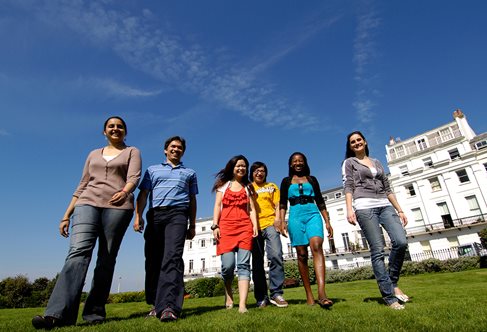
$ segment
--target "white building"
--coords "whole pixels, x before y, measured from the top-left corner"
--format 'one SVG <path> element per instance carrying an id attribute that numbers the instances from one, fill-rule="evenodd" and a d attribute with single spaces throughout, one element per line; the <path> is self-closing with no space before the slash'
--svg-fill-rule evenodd
<path id="1" fill-rule="evenodd" d="M 399 202 L 409 221 L 406 229 L 411 259 L 418 260 L 433 257 L 444 259 L 457 256 L 456 246 L 479 241 L 478 232 L 487 226 L 487 132 L 477 136 L 469 125 L 465 115 L 458 109 L 453 114 L 454 121 L 404 140 L 391 139 L 386 148 L 388 166 L 390 171 L 389 180 Z M 327 268 L 348 268 L 370 264 L 370 256 L 367 243 L 359 226 L 350 225 L 346 219 L 346 209 L 343 188 L 339 187 L 323 191 L 334 232 L 334 239 L 324 242 Z M 212 218 L 198 219 L 195 239 L 186 242 L 184 254 L 185 268 L 185 275 L 187 279 L 204 276 L 213 276 L 219 273 L 221 264 L 211 230 Z M 296 255 L 291 248 L 288 238 L 281 237 L 285 259 L 294 259 Z M 390 241 L 385 234 L 386 248 Z"/>

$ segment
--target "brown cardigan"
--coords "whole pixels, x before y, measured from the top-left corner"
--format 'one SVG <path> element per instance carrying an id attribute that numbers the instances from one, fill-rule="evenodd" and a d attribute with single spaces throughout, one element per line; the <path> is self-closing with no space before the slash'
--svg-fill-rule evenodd
<path id="1" fill-rule="evenodd" d="M 78 197 L 75 206 L 86 205 L 103 208 L 134 209 L 134 198 L 132 192 L 123 204 L 118 206 L 109 205 L 109 201 L 115 193 L 120 192 L 128 182 L 133 183 L 135 188 L 140 180 L 141 174 L 141 158 L 139 150 L 134 147 L 126 147 L 120 154 L 110 161 L 107 162 L 102 156 L 103 148 L 93 150 L 87 157 L 80 182 L 73 196 Z"/>

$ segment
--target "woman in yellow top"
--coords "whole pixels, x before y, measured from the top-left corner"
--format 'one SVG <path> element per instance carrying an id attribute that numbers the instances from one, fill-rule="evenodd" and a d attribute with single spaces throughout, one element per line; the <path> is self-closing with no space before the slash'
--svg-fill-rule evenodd
<path id="1" fill-rule="evenodd" d="M 279 189 L 276 184 L 267 182 L 267 166 L 262 162 L 257 161 L 252 164 L 249 175 L 256 194 L 255 200 L 258 219 L 259 229 L 258 236 L 254 238 L 252 252 L 252 276 L 254 283 L 254 294 L 258 307 L 265 307 L 269 302 L 279 307 L 287 307 L 288 304 L 283 297 L 283 288 L 284 276 L 282 246 L 280 236 L 280 225 L 279 204 L 280 194 Z M 270 263 L 269 268 L 269 283 L 270 299 L 268 296 L 268 290 L 264 265 L 264 244 L 267 258 Z"/>

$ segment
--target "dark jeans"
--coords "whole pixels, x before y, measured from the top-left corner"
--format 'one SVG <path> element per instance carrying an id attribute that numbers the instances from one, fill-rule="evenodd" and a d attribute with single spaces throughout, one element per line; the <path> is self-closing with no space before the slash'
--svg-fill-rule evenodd
<path id="1" fill-rule="evenodd" d="M 280 235 L 272 225 L 259 232 L 258 236 L 253 240 L 252 257 L 252 277 L 254 284 L 254 296 L 257 302 L 262 301 L 267 298 L 267 294 L 268 290 L 264 265 L 264 254 L 267 253 L 267 257 L 270 263 L 269 270 L 269 288 L 271 298 L 283 294 L 284 271 L 283 264 L 282 246 L 281 244 Z M 264 251 L 264 244 L 265 246 L 265 252 Z"/>
<path id="2" fill-rule="evenodd" d="M 147 214 L 147 226 L 144 234 L 145 242 L 145 258 L 146 278 L 145 282 L 146 300 L 148 304 L 154 304 L 158 316 L 165 308 L 170 308 L 178 314 L 182 311 L 182 307 L 184 298 L 184 269 L 183 252 L 188 226 L 188 207 L 174 207 L 166 210 L 151 209 Z"/>
<path id="3" fill-rule="evenodd" d="M 119 209 L 98 208 L 88 205 L 76 206 L 72 218 L 69 252 L 62 270 L 59 276 L 46 308 L 45 315 L 55 317 L 62 320 L 66 325 L 76 325 L 81 295 L 93 250 L 98 238 L 98 255 L 90 292 L 86 301 L 83 312 L 83 319 L 90 321 L 106 318 L 105 303 L 108 298 L 112 281 L 117 254 L 124 235 L 133 216 L 133 210 Z"/>

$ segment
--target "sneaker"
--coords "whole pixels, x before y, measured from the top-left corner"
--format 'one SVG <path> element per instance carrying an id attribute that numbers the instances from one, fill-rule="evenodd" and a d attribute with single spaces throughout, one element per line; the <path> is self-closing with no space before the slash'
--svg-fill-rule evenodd
<path id="1" fill-rule="evenodd" d="M 157 315 L 157 313 L 154 307 L 153 307 L 146 316 L 146 318 L 150 318 L 158 316 Z"/>
<path id="2" fill-rule="evenodd" d="M 277 306 L 278 307 L 286 307 L 288 306 L 288 302 L 286 301 L 285 300 L 282 295 L 276 295 L 270 299 L 270 303 L 271 303 Z"/>
<path id="3" fill-rule="evenodd" d="M 44 329 L 49 330 L 57 327 L 61 327 L 64 326 L 64 325 L 61 320 L 51 316 L 38 316 L 40 315 L 36 316 L 32 319 L 32 324 L 35 329 Z"/>
<path id="4" fill-rule="evenodd" d="M 257 301 L 256 305 L 257 305 L 258 308 L 263 308 L 267 307 L 268 303 L 268 301 L 266 297 L 265 299 L 261 301 Z"/>
<path id="5" fill-rule="evenodd" d="M 399 302 L 395 302 L 393 303 L 389 305 L 388 304 L 389 308 L 390 308 L 394 310 L 401 310 L 405 309 L 405 306 L 399 303 Z"/>
<path id="6" fill-rule="evenodd" d="M 160 321 L 163 322 L 167 322 L 176 321 L 178 318 L 176 314 L 171 308 L 166 308 L 161 314 Z"/>

